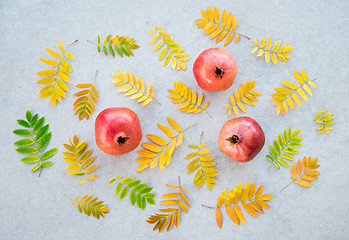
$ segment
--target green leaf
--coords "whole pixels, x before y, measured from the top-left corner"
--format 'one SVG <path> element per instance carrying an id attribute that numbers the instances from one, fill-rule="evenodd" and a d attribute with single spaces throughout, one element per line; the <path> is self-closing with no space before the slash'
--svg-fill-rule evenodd
<path id="1" fill-rule="evenodd" d="M 269 144 L 269 149 L 274 158 L 277 158 L 277 155 L 274 148 L 270 145 Z"/>
<path id="2" fill-rule="evenodd" d="M 25 138 L 20 140 L 19 140 L 14 143 L 14 145 L 19 146 L 26 146 L 34 144 L 34 140 L 29 138 Z"/>
<path id="3" fill-rule="evenodd" d="M 140 194 L 138 192 L 136 202 L 137 202 L 137 206 L 140 208 L 142 208 L 141 201 L 142 203 L 142 198 Z"/>
<path id="4" fill-rule="evenodd" d="M 151 187 L 147 187 L 145 188 L 139 192 L 139 194 L 143 194 L 148 193 L 154 188 Z"/>
<path id="5" fill-rule="evenodd" d="M 129 57 L 129 53 L 127 51 L 124 46 L 120 45 L 120 48 L 123 53 L 127 56 Z"/>
<path id="6" fill-rule="evenodd" d="M 32 127 L 31 126 L 27 121 L 19 119 L 17 119 L 18 124 L 24 127 L 28 128 Z"/>
<path id="7" fill-rule="evenodd" d="M 266 154 L 266 158 L 267 158 L 272 162 L 274 163 L 276 161 L 271 157 L 273 156 L 267 155 Z"/>
<path id="8" fill-rule="evenodd" d="M 278 135 L 278 142 L 280 147 L 283 148 L 284 148 L 284 142 L 282 137 L 279 133 Z"/>
<path id="9" fill-rule="evenodd" d="M 46 118 L 42 117 L 34 124 L 33 129 L 33 133 L 35 133 L 43 126 L 45 119 Z"/>
<path id="10" fill-rule="evenodd" d="M 41 159 L 37 156 L 27 156 L 29 157 L 25 157 L 20 160 L 21 161 L 24 163 L 30 163 L 37 162 Z"/>
<path id="11" fill-rule="evenodd" d="M 146 186 L 147 188 L 147 184 L 140 184 L 136 186 L 133 188 L 133 191 L 137 192 L 145 188 Z"/>
<path id="12" fill-rule="evenodd" d="M 109 185 L 114 184 L 116 180 L 115 178 L 114 178 L 110 180 L 108 184 Z"/>
<path id="13" fill-rule="evenodd" d="M 38 150 L 40 151 L 44 149 L 49 142 L 52 136 L 52 133 L 50 132 L 46 134 L 45 133 L 44 137 L 43 137 L 38 145 Z"/>
<path id="14" fill-rule="evenodd" d="M 146 198 L 154 198 L 156 195 L 152 193 L 148 193 L 143 196 Z"/>
<path id="15" fill-rule="evenodd" d="M 145 209 L 146 205 L 146 198 L 144 197 L 142 197 L 141 202 L 141 206 L 143 210 Z"/>
<path id="16" fill-rule="evenodd" d="M 302 144 L 300 143 L 294 142 L 292 142 L 287 145 L 292 148 L 297 148 L 302 146 Z"/>
<path id="17" fill-rule="evenodd" d="M 154 199 L 150 198 L 146 198 L 147 202 L 152 205 L 155 205 L 156 203 Z"/>
<path id="18" fill-rule="evenodd" d="M 103 45 L 103 50 L 106 56 L 108 55 L 108 51 L 106 45 Z"/>
<path id="19" fill-rule="evenodd" d="M 126 187 L 124 187 L 120 195 L 120 199 L 123 199 L 126 195 L 128 191 L 128 188 Z"/>
<path id="20" fill-rule="evenodd" d="M 289 167 L 289 165 L 286 161 L 281 158 L 277 158 L 277 161 L 283 165 L 287 167 Z"/>
<path id="21" fill-rule="evenodd" d="M 37 133 L 35 137 L 35 141 L 39 141 L 47 132 L 49 127 L 49 124 L 45 125 L 44 127 L 40 128 L 40 129 Z"/>
<path id="22" fill-rule="evenodd" d="M 130 200 L 132 205 L 135 205 L 136 201 L 136 195 L 134 191 L 131 191 L 130 196 Z"/>
<path id="23" fill-rule="evenodd" d="M 120 49 L 117 45 L 114 45 L 114 48 L 117 53 L 122 57 L 123 57 L 122 51 Z"/>
<path id="24" fill-rule="evenodd" d="M 279 154 L 280 154 L 281 151 L 279 146 L 276 140 L 274 140 L 273 143 L 275 149 L 278 155 Z"/>
<path id="25" fill-rule="evenodd" d="M 288 138 L 290 139 L 292 136 L 292 131 L 291 126 L 288 130 Z"/>
<path id="26" fill-rule="evenodd" d="M 301 132 L 301 130 L 297 130 L 295 131 L 294 131 L 291 138 L 294 138 L 299 136 Z"/>
<path id="27" fill-rule="evenodd" d="M 280 169 L 280 167 L 279 163 L 275 161 L 274 163 L 277 168 Z"/>
<path id="28" fill-rule="evenodd" d="M 198 149 L 198 146 L 194 145 L 188 145 L 188 147 L 194 149 Z"/>
<path id="29" fill-rule="evenodd" d="M 32 119 L 32 113 L 28 110 L 26 113 L 26 118 L 29 123 L 31 123 Z"/>
<path id="30" fill-rule="evenodd" d="M 295 149 L 291 148 L 285 148 L 284 151 L 288 153 L 295 154 L 299 153 L 299 151 Z"/>
<path id="31" fill-rule="evenodd" d="M 44 160 L 49 158 L 54 155 L 57 151 L 59 149 L 55 148 L 52 148 L 54 149 L 51 149 L 47 151 L 41 155 L 41 160 Z"/>
<path id="32" fill-rule="evenodd" d="M 101 48 L 100 44 L 97 44 L 97 48 L 98 52 L 101 52 Z"/>
<path id="33" fill-rule="evenodd" d="M 118 196 L 122 188 L 122 184 L 120 183 L 119 182 L 116 188 L 116 196 Z"/>
<path id="34" fill-rule="evenodd" d="M 49 161 L 43 163 L 42 162 L 41 167 L 47 167 L 53 164 L 55 162 Z"/>
<path id="35" fill-rule="evenodd" d="M 284 158 L 289 160 L 293 160 L 294 161 L 295 160 L 293 156 L 289 154 L 285 153 L 281 153 L 280 156 Z"/>
<path id="36" fill-rule="evenodd" d="M 38 150 L 34 147 L 20 147 L 16 149 L 16 151 L 23 154 L 27 154 L 36 153 L 37 151 Z"/>
<path id="37" fill-rule="evenodd" d="M 31 171 L 32 173 L 41 168 L 41 166 L 39 165 L 35 165 L 32 169 Z"/>
<path id="38" fill-rule="evenodd" d="M 140 180 L 136 180 L 134 181 L 133 181 L 127 184 L 127 187 L 130 188 L 131 188 L 137 185 L 141 182 Z"/>
<path id="39" fill-rule="evenodd" d="M 289 138 L 288 138 L 286 130 L 284 130 L 283 135 L 285 143 L 286 145 L 287 143 Z"/>
<path id="40" fill-rule="evenodd" d="M 301 138 L 296 137 L 291 139 L 293 140 L 291 141 L 296 142 L 301 142 L 304 140 Z"/>
<path id="41" fill-rule="evenodd" d="M 128 183 L 134 180 L 134 178 L 126 178 L 122 180 L 121 183 L 127 184 Z"/>
<path id="42" fill-rule="evenodd" d="M 35 122 L 36 123 L 38 119 L 38 114 L 35 114 L 32 118 L 31 123 L 30 121 L 31 126 L 34 126 Z"/>
<path id="43" fill-rule="evenodd" d="M 29 130 L 25 129 L 17 129 L 13 131 L 14 134 L 22 136 L 28 136 L 32 134 L 33 133 Z"/>
<path id="44" fill-rule="evenodd" d="M 112 56 L 115 58 L 115 53 L 112 46 L 110 44 L 109 46 L 109 50 Z"/>

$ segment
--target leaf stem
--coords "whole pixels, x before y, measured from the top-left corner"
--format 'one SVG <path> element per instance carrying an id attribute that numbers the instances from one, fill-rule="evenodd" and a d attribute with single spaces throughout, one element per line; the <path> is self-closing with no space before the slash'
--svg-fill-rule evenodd
<path id="1" fill-rule="evenodd" d="M 86 41 L 89 42 L 93 44 L 97 44 L 98 43 L 88 40 Z"/>
<path id="2" fill-rule="evenodd" d="M 94 85 L 98 71 L 98 68 L 95 72 L 93 83 Z"/>
<path id="3" fill-rule="evenodd" d="M 294 180 L 293 180 L 284 187 L 279 191 L 281 192 L 282 191 L 288 186 L 294 182 Z M 298 179 L 298 178 L 297 177 L 297 179 Z M 295 180 L 296 180 L 296 179 L 295 178 Z"/>
<path id="4" fill-rule="evenodd" d="M 224 31 L 225 30 L 226 30 L 231 33 L 238 34 L 242 36 L 243 36 L 249 40 L 251 39 L 247 36 L 241 33 L 234 31 L 233 31 L 229 28 L 230 29 L 226 28 L 226 26 L 223 27 L 221 24 L 220 22 L 216 22 L 213 20 L 208 20 L 208 24 L 210 22 L 212 22 L 219 25 L 221 28 L 222 26 Z"/>
<path id="5" fill-rule="evenodd" d="M 65 195 L 74 201 L 74 200 L 75 199 L 70 196 L 66 194 Z"/>
<path id="6" fill-rule="evenodd" d="M 40 177 L 42 168 L 41 165 L 42 163 L 40 151 L 38 150 L 38 146 L 36 140 L 35 141 L 36 133 L 34 137 L 33 137 L 35 148 L 37 149 L 37 153 L 39 156 L 38 155 L 39 159 L 39 163 L 40 165 L 38 177 Z"/>
<path id="7" fill-rule="evenodd" d="M 76 40 L 67 46 L 66 49 L 69 48 L 69 47 L 79 41 L 77 40 L 79 39 Z"/>

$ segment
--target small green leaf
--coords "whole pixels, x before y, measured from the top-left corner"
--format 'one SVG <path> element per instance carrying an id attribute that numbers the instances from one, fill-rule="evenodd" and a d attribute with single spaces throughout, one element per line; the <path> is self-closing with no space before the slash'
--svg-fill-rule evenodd
<path id="1" fill-rule="evenodd" d="M 280 167 L 279 163 L 275 161 L 274 163 L 277 168 L 280 169 Z"/>
<path id="2" fill-rule="evenodd" d="M 32 113 L 28 110 L 26 113 L 26 118 L 29 123 L 31 123 L 32 119 Z"/>
<path id="3" fill-rule="evenodd" d="M 122 188 L 122 184 L 120 183 L 119 182 L 116 188 L 116 196 L 118 196 Z"/>
<path id="4" fill-rule="evenodd" d="M 142 207 L 141 203 L 142 199 L 141 201 L 142 198 L 140 194 L 138 192 L 136 201 L 137 203 L 137 205 L 140 209 Z"/>
<path id="5" fill-rule="evenodd" d="M 128 183 L 134 180 L 134 178 L 126 178 L 122 180 L 121 183 L 127 184 Z"/>
<path id="6" fill-rule="evenodd" d="M 290 139 L 292 136 L 292 131 L 291 126 L 288 130 L 288 138 Z"/>
<path id="7" fill-rule="evenodd" d="M 122 57 L 123 57 L 122 51 L 120 49 L 117 45 L 114 45 L 114 48 L 117 53 Z"/>
<path id="8" fill-rule="evenodd" d="M 278 135 L 278 142 L 280 147 L 283 148 L 284 146 L 284 142 L 282 137 L 279 133 Z"/>
<path id="9" fill-rule="evenodd" d="M 150 198 L 146 198 L 147 202 L 151 205 L 155 205 L 156 203 L 154 199 Z"/>
<path id="10" fill-rule="evenodd" d="M 300 143 L 294 142 L 292 142 L 287 145 L 292 148 L 297 148 L 302 146 L 302 144 Z"/>
<path id="11" fill-rule="evenodd" d="M 13 131 L 14 134 L 22 136 L 28 136 L 32 134 L 33 133 L 29 130 L 25 129 L 17 129 Z"/>
<path id="12" fill-rule="evenodd" d="M 30 121 L 31 126 L 34 126 L 35 122 L 36 123 L 38 119 L 38 114 L 35 114 L 32 118 L 31 123 Z"/>
<path id="13" fill-rule="evenodd" d="M 31 126 L 27 121 L 19 119 L 17 119 L 18 124 L 24 127 L 28 128 L 32 127 Z"/>
<path id="14" fill-rule="evenodd" d="M 130 194 L 130 200 L 132 205 L 135 205 L 136 201 L 136 195 L 134 191 L 131 191 Z"/>
<path id="15" fill-rule="evenodd" d="M 188 147 L 194 149 L 198 149 L 198 146 L 194 145 L 188 145 Z"/>
<path id="16" fill-rule="evenodd" d="M 35 133 L 43 126 L 45 119 L 46 118 L 42 117 L 34 124 L 33 129 L 33 133 Z"/>
<path id="17" fill-rule="evenodd" d="M 289 165 L 286 161 L 281 158 L 277 158 L 278 162 L 287 167 L 289 167 Z"/>
<path id="18" fill-rule="evenodd" d="M 124 187 L 120 195 L 120 199 L 123 199 L 126 195 L 128 191 L 128 188 L 126 187 Z"/>
<path id="19" fill-rule="evenodd" d="M 54 155 L 57 151 L 59 149 L 55 148 L 52 148 L 54 149 L 51 149 L 47 151 L 41 155 L 41 160 L 44 160 L 49 158 Z"/>
<path id="20" fill-rule="evenodd" d="M 127 184 L 127 187 L 130 188 L 131 188 L 137 185 L 141 182 L 140 180 L 136 180 L 134 181 L 133 181 Z"/>
<path id="21" fill-rule="evenodd" d="M 110 180 L 108 184 L 109 185 L 113 184 L 114 182 L 115 184 L 116 179 L 114 178 Z"/>
<path id="22" fill-rule="evenodd" d="M 304 140 L 301 138 L 296 137 L 291 139 L 293 142 L 301 142 Z"/>
<path id="23" fill-rule="evenodd" d="M 42 162 L 41 167 L 47 167 L 53 164 L 53 162 L 52 161 L 48 161 L 43 163 Z"/>
<path id="24" fill-rule="evenodd" d="M 295 149 L 291 148 L 285 148 L 284 151 L 288 153 L 295 154 L 299 153 L 299 151 Z"/>
<path id="25" fill-rule="evenodd" d="M 281 153 L 280 156 L 284 158 L 289 160 L 293 160 L 294 161 L 295 160 L 293 156 L 289 154 L 285 153 Z"/>
<path id="26" fill-rule="evenodd" d="M 99 53 L 101 51 L 101 47 L 100 44 L 97 44 L 97 49 Z"/>
<path id="27" fill-rule="evenodd" d="M 108 55 L 108 51 L 106 45 L 103 45 L 103 50 L 106 56 Z"/>
<path id="28" fill-rule="evenodd" d="M 146 206 L 146 198 L 144 197 L 142 197 L 141 202 L 141 208 L 144 210 Z"/>
<path id="29" fill-rule="evenodd" d="M 279 153 L 280 155 L 281 150 L 276 140 L 274 138 L 273 144 L 275 149 L 278 155 Z"/>
<path id="30" fill-rule="evenodd" d="M 294 131 L 291 138 L 294 138 L 299 136 L 301 132 L 301 130 L 297 130 L 295 131 Z"/>
<path id="31" fill-rule="evenodd" d="M 269 149 L 274 158 L 277 158 L 277 155 L 274 148 L 270 145 L 269 144 Z"/>
<path id="32" fill-rule="evenodd" d="M 41 159 L 37 156 L 27 156 L 29 157 L 25 157 L 20 160 L 21 161 L 24 163 L 30 163 L 37 162 Z"/>
<path id="33" fill-rule="evenodd" d="M 139 194 L 143 194 L 148 193 L 154 188 L 151 187 L 147 187 L 143 189 L 144 190 L 139 191 Z"/>
<path id="34" fill-rule="evenodd" d="M 16 149 L 16 151 L 23 154 L 27 154 L 36 153 L 37 151 L 38 150 L 34 147 L 20 147 Z"/>
<path id="35" fill-rule="evenodd" d="M 285 130 L 284 130 L 283 135 L 285 143 L 286 145 L 288 143 L 288 139 L 289 139 L 287 135 L 287 131 Z"/>
<path id="36" fill-rule="evenodd" d="M 26 146 L 34 144 L 34 140 L 29 138 L 25 138 L 20 140 L 19 140 L 14 143 L 14 145 L 19 146 Z"/>
<path id="37" fill-rule="evenodd" d="M 275 161 L 272 156 L 268 155 L 266 155 L 266 159 L 267 158 L 272 162 L 274 163 Z"/>
<path id="38" fill-rule="evenodd" d="M 145 188 L 146 186 L 147 188 L 147 184 L 140 184 L 136 186 L 133 188 L 133 191 L 137 192 Z"/>
<path id="39" fill-rule="evenodd" d="M 154 198 L 156 195 L 152 193 L 148 193 L 143 196 L 146 198 Z"/>
<path id="40" fill-rule="evenodd" d="M 40 151 L 44 149 L 49 142 L 52 136 L 52 133 L 50 132 L 46 134 L 45 133 L 44 137 L 43 137 L 38 145 L 38 150 Z"/>
<path id="41" fill-rule="evenodd" d="M 108 47 L 111 54 L 115 59 L 115 53 L 113 48 L 110 44 L 109 47 Z"/>
<path id="42" fill-rule="evenodd" d="M 45 125 L 44 127 L 40 128 L 40 129 L 37 133 L 35 137 L 35 141 L 39 141 L 47 132 L 49 127 L 49 124 Z"/>
<path id="43" fill-rule="evenodd" d="M 39 165 L 35 165 L 32 169 L 31 171 L 32 173 L 41 168 L 41 166 Z"/>

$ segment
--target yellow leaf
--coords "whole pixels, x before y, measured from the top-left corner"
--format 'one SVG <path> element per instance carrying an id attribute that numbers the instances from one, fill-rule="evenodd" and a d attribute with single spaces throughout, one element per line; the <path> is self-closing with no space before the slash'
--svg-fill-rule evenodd
<path id="1" fill-rule="evenodd" d="M 187 213 L 188 213 L 188 211 L 185 205 L 183 204 L 185 203 L 179 202 L 179 206 L 182 210 L 183 211 Z"/>
<path id="2" fill-rule="evenodd" d="M 238 217 L 242 223 L 246 225 L 246 222 L 243 214 L 239 206 L 235 204 L 234 203 L 233 207 Z"/>
<path id="3" fill-rule="evenodd" d="M 217 202 L 216 206 L 219 207 L 223 204 L 227 196 L 227 190 L 224 190 L 219 197 L 217 201 Z"/>
<path id="4" fill-rule="evenodd" d="M 150 46 L 159 36 L 159 33 L 155 33 L 151 39 L 149 43 Z"/>
<path id="5" fill-rule="evenodd" d="M 75 59 L 75 56 L 72 54 L 68 52 L 65 52 L 65 56 L 69 58 L 70 59 Z"/>
<path id="6" fill-rule="evenodd" d="M 154 152 L 161 152 L 162 150 L 160 147 L 152 143 L 149 143 L 145 142 L 147 143 L 142 143 L 142 147 L 143 147 Z"/>
<path id="7" fill-rule="evenodd" d="M 287 103 L 294 112 L 294 104 L 291 98 L 289 97 L 287 97 L 286 100 Z"/>
<path id="8" fill-rule="evenodd" d="M 216 208 L 216 213 L 217 225 L 220 227 L 218 228 L 222 228 L 222 213 L 220 209 L 218 208 Z"/>
<path id="9" fill-rule="evenodd" d="M 181 132 L 178 134 L 176 146 L 180 146 L 182 143 L 184 134 L 182 133 L 184 132 Z"/>
<path id="10" fill-rule="evenodd" d="M 40 58 L 39 60 L 51 66 L 57 66 L 60 64 L 56 61 L 48 59 Z"/>
<path id="11" fill-rule="evenodd" d="M 225 46 L 230 43 L 234 36 L 234 32 L 230 33 L 229 33 L 224 42 L 224 46 Z"/>
<path id="12" fill-rule="evenodd" d="M 232 17 L 231 30 L 234 32 L 236 29 L 237 23 L 236 18 L 233 14 Z"/>
<path id="13" fill-rule="evenodd" d="M 227 17 L 227 13 L 225 9 L 224 8 L 222 13 L 221 20 L 221 25 L 224 27 L 226 24 Z"/>
<path id="14" fill-rule="evenodd" d="M 256 211 L 248 204 L 243 202 L 244 203 L 241 203 L 242 206 L 246 211 L 247 212 L 251 215 L 257 218 L 259 217 Z"/>
<path id="15" fill-rule="evenodd" d="M 216 37 L 223 31 L 223 27 L 221 27 L 217 28 L 212 34 L 211 32 L 210 38 L 212 39 Z"/>
<path id="16" fill-rule="evenodd" d="M 297 94 L 293 93 L 292 94 L 291 96 L 294 101 L 297 105 L 301 106 L 301 102 Z"/>
<path id="17" fill-rule="evenodd" d="M 56 75 L 57 71 L 55 70 L 45 70 L 38 72 L 37 75 L 42 76 L 52 76 Z"/>
<path id="18" fill-rule="evenodd" d="M 56 52 L 55 51 L 48 48 L 46 48 L 46 50 L 49 54 L 58 59 L 62 58 L 61 57 L 61 55 Z"/>
<path id="19" fill-rule="evenodd" d="M 240 222 L 238 217 L 232 208 L 228 207 L 225 207 L 225 209 L 227 213 L 232 220 L 233 221 L 237 224 L 240 225 Z"/>
<path id="20" fill-rule="evenodd" d="M 248 195 L 248 199 L 251 199 L 253 196 L 255 192 L 255 183 L 252 183 L 249 190 Z"/>
<path id="21" fill-rule="evenodd" d="M 281 43 L 281 41 L 277 41 L 272 49 L 272 52 L 276 52 L 278 49 Z"/>
<path id="22" fill-rule="evenodd" d="M 299 179 L 294 180 L 295 183 L 301 186 L 306 187 L 311 187 L 311 183 L 310 183 L 307 181 Z"/>
<path id="23" fill-rule="evenodd" d="M 214 21 L 218 23 L 220 22 L 219 16 L 219 12 L 216 6 L 214 8 Z"/>
<path id="24" fill-rule="evenodd" d="M 277 57 L 275 53 L 272 53 L 271 56 L 272 63 L 275 65 L 277 64 Z"/>
<path id="25" fill-rule="evenodd" d="M 204 19 L 207 20 L 208 20 L 208 16 L 206 12 L 202 9 L 201 8 L 201 13 Z"/>
<path id="26" fill-rule="evenodd" d="M 58 46 L 61 51 L 64 52 L 64 48 L 61 42 L 58 40 L 57 43 L 58 41 Z"/>
<path id="27" fill-rule="evenodd" d="M 268 62 L 270 61 L 270 53 L 271 52 L 267 51 L 265 53 L 265 61 Z"/>
<path id="28" fill-rule="evenodd" d="M 265 46 L 265 39 L 264 36 L 261 40 L 260 44 L 260 48 L 264 48 Z"/>
<path id="29" fill-rule="evenodd" d="M 214 20 L 214 15 L 212 9 L 209 7 L 207 7 L 207 13 L 209 20 L 213 20 L 212 21 Z"/>
<path id="30" fill-rule="evenodd" d="M 244 106 L 241 102 L 238 102 L 237 104 L 238 106 L 241 110 L 242 111 L 245 113 L 246 113 L 246 110 Z"/>
<path id="31" fill-rule="evenodd" d="M 153 52 L 156 52 L 163 44 L 163 39 L 159 40 L 156 44 L 153 49 Z"/>
<path id="32" fill-rule="evenodd" d="M 162 195 L 162 197 L 167 198 L 172 198 L 177 197 L 181 194 L 179 193 L 169 193 L 171 194 L 166 194 Z"/>
<path id="33" fill-rule="evenodd" d="M 237 43 L 239 39 L 240 35 L 238 32 L 235 36 L 234 42 L 235 41 Z"/>
<path id="34" fill-rule="evenodd" d="M 254 47 L 252 51 L 252 53 L 255 53 L 258 49 L 258 47 Z"/>
<path id="35" fill-rule="evenodd" d="M 286 81 L 282 80 L 284 81 L 281 81 L 282 84 L 289 88 L 293 89 L 294 90 L 298 88 L 297 85 L 293 84 L 292 82 Z"/>
<path id="36" fill-rule="evenodd" d="M 51 83 L 55 81 L 55 77 L 45 77 L 47 78 L 43 78 L 37 81 L 36 84 L 47 84 Z"/>
<path id="37" fill-rule="evenodd" d="M 309 88 L 307 84 L 304 84 L 303 87 L 306 92 L 311 96 L 313 96 L 312 93 L 311 89 Z"/>
<path id="38" fill-rule="evenodd" d="M 266 45 L 266 50 L 270 50 L 271 45 L 272 41 L 271 37 L 269 37 L 269 38 Z"/>
<path id="39" fill-rule="evenodd" d="M 155 143 L 159 145 L 163 145 L 162 146 L 167 144 L 167 142 L 163 139 L 162 138 L 155 135 L 151 135 L 150 134 L 146 135 L 148 139 L 149 139 Z"/>
<path id="40" fill-rule="evenodd" d="M 226 26 L 227 30 L 228 29 L 230 28 L 232 21 L 232 16 L 233 16 L 231 12 L 230 11 L 227 17 Z"/>
<path id="41" fill-rule="evenodd" d="M 239 184 L 236 188 L 235 196 L 234 197 L 233 202 L 234 204 L 238 202 L 241 196 L 242 189 L 242 185 L 240 182 Z"/>
<path id="42" fill-rule="evenodd" d="M 239 112 L 237 107 L 235 106 L 232 107 L 234 112 L 237 116 L 239 116 Z"/>
<path id="43" fill-rule="evenodd" d="M 249 190 L 249 182 L 247 182 L 244 186 L 242 190 L 241 197 L 241 202 L 245 201 L 247 197 Z"/>
<path id="44" fill-rule="evenodd" d="M 297 92 L 305 101 L 308 101 L 308 99 L 306 95 L 302 89 L 300 87 L 299 89 L 298 87 Z"/>
<path id="45" fill-rule="evenodd" d="M 175 136 L 173 132 L 167 127 L 163 125 L 159 124 L 157 124 L 158 126 L 167 136 L 171 138 Z"/>
<path id="46" fill-rule="evenodd" d="M 294 70 L 293 69 L 293 73 L 297 81 L 301 84 L 305 83 L 304 82 L 300 75 Z"/>
<path id="47" fill-rule="evenodd" d="M 257 54 L 257 57 L 259 57 L 263 55 L 264 51 L 263 49 L 260 49 Z"/>
<path id="48" fill-rule="evenodd" d="M 257 198 L 262 194 L 264 187 L 264 185 L 261 185 L 258 189 L 255 194 L 255 198 Z"/>
<path id="49" fill-rule="evenodd" d="M 171 205 L 179 203 L 179 200 L 162 200 L 164 201 L 159 201 L 162 203 L 167 205 Z"/>

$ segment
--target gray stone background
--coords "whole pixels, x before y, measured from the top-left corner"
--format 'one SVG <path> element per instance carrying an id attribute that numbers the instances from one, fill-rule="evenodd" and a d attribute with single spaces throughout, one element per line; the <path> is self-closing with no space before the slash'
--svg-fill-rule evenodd
<path id="1" fill-rule="evenodd" d="M 254 1 L 115 1 L 90 1 L 0 0 L 0 17 L 1 31 L 0 38 L 1 112 L 1 130 L 0 203 L 0 239 L 226 239 L 348 239 L 348 146 L 348 63 L 348 1 Z M 192 74 L 192 66 L 195 59 L 203 50 L 213 47 L 223 47 L 223 43 L 217 44 L 196 27 L 194 21 L 201 17 L 200 9 L 216 5 L 221 13 L 224 8 L 236 15 L 239 30 L 252 38 L 272 37 L 274 43 L 278 40 L 294 46 L 290 63 L 281 63 L 275 66 L 251 54 L 252 42 L 244 38 L 225 47 L 236 57 L 238 75 L 232 88 L 224 92 L 206 92 L 206 99 L 212 103 L 208 110 L 214 118 L 209 118 L 206 114 L 192 115 L 180 113 L 167 97 L 166 89 L 173 87 L 173 81 L 183 81 L 191 88 L 201 92 Z M 166 116 L 172 116 L 183 127 L 196 123 L 195 127 L 186 132 L 183 144 L 175 153 L 171 164 L 162 171 L 153 168 L 137 174 L 136 151 L 122 156 L 108 156 L 97 148 L 94 138 L 94 120 L 99 112 L 108 107 L 129 107 L 137 113 L 142 124 L 143 134 L 161 134 L 155 123 L 166 124 Z M 255 107 L 247 107 L 247 115 L 253 118 L 263 127 L 266 137 L 266 145 L 257 157 L 249 163 L 241 164 L 229 159 L 219 150 L 217 139 L 220 128 L 230 118 L 226 115 L 224 105 L 235 88 L 247 80 L 256 80 L 256 89 L 263 94 Z M 301 136 L 304 140 L 296 159 L 306 156 L 318 157 L 322 174 L 310 189 L 306 189 L 293 184 L 281 193 L 280 189 L 290 181 L 289 169 L 276 170 L 264 157 L 269 152 L 268 145 L 278 134 L 290 126 L 295 130 L 302 129 Z M 15 120 L 23 117 L 28 109 L 45 117 L 53 134 L 49 147 L 59 147 L 58 153 L 51 159 L 56 163 L 43 171 L 40 178 L 30 172 L 31 166 L 18 161 L 22 156 L 16 152 L 13 143 L 20 138 L 11 133 L 18 126 Z M 275 196 L 269 203 L 271 207 L 257 219 L 246 215 L 247 226 L 237 226 L 223 212 L 223 226 L 220 230 L 216 224 L 214 210 L 203 208 L 201 204 L 214 205 L 220 193 L 248 181 L 266 185 L 264 191 Z M 39 78 L 35 73 L 48 67 L 38 59 L 50 57 L 44 48 L 57 49 L 58 38 L 66 46 L 75 40 L 80 41 L 69 49 L 77 58 L 71 62 L 73 70 L 71 76 L 70 91 L 64 101 L 53 108 L 46 99 L 38 100 L 39 86 L 34 84 Z M 148 216 L 163 208 L 161 195 L 170 191 L 164 183 L 177 184 L 177 176 L 181 176 L 183 186 L 189 191 L 189 199 L 192 205 L 189 214 L 182 214 L 179 227 L 163 233 L 152 232 L 152 226 L 145 222 Z M 302 101 L 303 105 L 287 115 L 277 115 L 269 95 L 280 85 L 280 80 L 295 81 L 292 71 L 302 69 L 312 78 L 316 77 L 317 88 L 307 102 Z M 93 191 L 87 183 L 79 185 L 79 177 L 68 175 L 65 169 L 67 165 L 62 159 L 63 145 L 75 134 L 88 143 L 99 166 L 95 172 L 101 176 L 93 182 Z M 216 160 L 219 175 L 213 191 L 204 188 L 198 189 L 192 185 L 193 175 L 186 175 L 187 160 L 182 159 L 191 151 L 186 145 L 198 142 L 200 135 L 204 129 L 203 137 Z M 165 28 L 186 50 L 191 59 L 188 63 L 186 72 L 177 72 L 159 62 L 148 43 L 151 38 L 146 34 L 150 28 L 145 21 Z M 130 204 L 128 199 L 120 200 L 115 198 L 115 186 L 108 186 L 109 177 L 108 172 L 138 178 L 154 187 L 158 204 L 142 211 Z M 111 74 L 119 69 L 125 69 L 149 81 L 155 88 L 156 97 L 163 105 L 151 104 L 145 108 L 118 93 L 118 88 L 113 87 Z M 96 111 L 91 120 L 79 121 L 73 114 L 75 84 L 92 82 L 95 69 L 99 70 L 96 83 L 100 96 Z M 135 57 L 114 58 L 98 53 L 95 46 L 85 40 L 96 40 L 98 34 L 104 37 L 110 34 L 121 34 L 134 37 L 141 48 L 134 51 Z M 80 214 L 65 194 L 72 196 L 90 194 L 97 196 L 108 204 L 111 212 L 104 219 L 100 220 Z M 336 122 L 330 135 L 317 133 L 317 124 L 313 121 L 318 107 L 326 107 L 335 117 Z"/>

